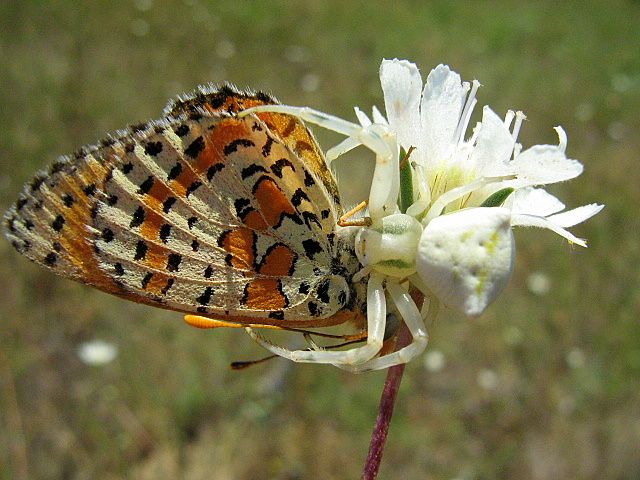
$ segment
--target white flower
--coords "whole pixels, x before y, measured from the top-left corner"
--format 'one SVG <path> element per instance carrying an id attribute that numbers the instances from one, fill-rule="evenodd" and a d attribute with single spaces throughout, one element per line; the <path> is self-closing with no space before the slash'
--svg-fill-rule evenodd
<path id="1" fill-rule="evenodd" d="M 417 255 L 417 270 L 426 287 L 447 305 L 470 315 L 478 315 L 494 300 L 507 283 L 513 268 L 513 244 L 510 226 L 529 226 L 546 228 L 585 248 L 587 243 L 566 229 L 590 218 L 602 209 L 603 205 L 591 204 L 562 212 L 565 204 L 538 186 L 560 182 L 577 177 L 583 170 L 581 163 L 566 157 L 567 136 L 561 127 L 556 127 L 559 145 L 539 145 L 523 150 L 517 139 L 525 115 L 521 112 L 508 111 L 503 120 L 485 105 L 481 121 L 467 138 L 468 123 L 475 106 L 479 82 L 462 82 L 459 75 L 442 64 L 431 71 L 424 86 L 417 67 L 408 61 L 395 59 L 382 61 L 380 73 L 387 119 L 374 107 L 372 121 L 356 107 L 357 118 L 365 129 L 373 123 L 383 124 L 396 135 L 398 144 L 406 151 L 413 148 L 410 158 L 414 167 L 414 197 L 418 200 L 405 212 L 421 221 L 424 228 Z M 360 143 L 351 137 L 328 153 L 329 157 L 342 153 Z"/>

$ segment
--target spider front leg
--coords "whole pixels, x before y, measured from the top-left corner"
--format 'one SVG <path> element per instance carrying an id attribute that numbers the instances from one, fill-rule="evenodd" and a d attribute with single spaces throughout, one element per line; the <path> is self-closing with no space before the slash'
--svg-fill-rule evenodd
<path id="1" fill-rule="evenodd" d="M 408 362 L 425 350 L 428 342 L 428 334 L 422 317 L 418 308 L 408 292 L 403 289 L 397 281 L 387 278 L 386 288 L 392 300 L 410 332 L 413 338 L 411 343 L 397 351 L 356 365 L 336 365 L 340 368 L 356 373 L 367 371 L 383 369 Z"/>
<path id="2" fill-rule="evenodd" d="M 370 192 L 368 205 L 369 215 L 374 223 L 384 217 L 397 212 L 397 202 L 400 185 L 399 172 L 399 158 L 400 148 L 395 134 L 385 124 L 375 123 L 364 126 L 306 107 L 297 107 L 282 105 L 262 105 L 238 112 L 239 117 L 264 112 L 278 113 L 293 116 L 346 136 L 353 140 L 352 144 L 347 148 L 340 151 L 346 151 L 361 143 L 376 154 L 376 162 Z"/>
<path id="3" fill-rule="evenodd" d="M 296 350 L 292 351 L 273 344 L 258 334 L 250 327 L 245 328 L 246 332 L 259 344 L 274 354 L 296 362 L 307 363 L 333 364 L 340 367 L 357 365 L 368 361 L 378 354 L 383 344 L 386 321 L 386 305 L 384 289 L 382 282 L 383 275 L 374 273 L 370 276 L 367 286 L 367 342 L 364 346 L 342 351 L 312 350 Z"/>

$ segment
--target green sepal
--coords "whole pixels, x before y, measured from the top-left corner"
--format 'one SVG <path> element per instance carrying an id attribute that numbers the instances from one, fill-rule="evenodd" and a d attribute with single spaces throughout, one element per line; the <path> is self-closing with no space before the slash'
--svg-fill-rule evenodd
<path id="1" fill-rule="evenodd" d="M 514 190 L 513 188 L 504 188 L 494 193 L 487 198 L 479 207 L 498 207 L 502 205 L 507 198 Z"/>
<path id="2" fill-rule="evenodd" d="M 375 264 L 376 266 L 389 267 L 400 269 L 409 269 L 415 267 L 415 263 L 410 263 L 397 259 L 391 259 L 385 260 L 380 261 Z"/>
<path id="3" fill-rule="evenodd" d="M 399 205 L 401 213 L 406 213 L 406 210 L 414 203 L 413 194 L 413 190 L 412 169 L 409 161 L 405 161 L 403 167 L 400 168 L 400 192 Z M 400 157 L 400 164 L 407 157 L 407 153 L 401 146 Z"/>

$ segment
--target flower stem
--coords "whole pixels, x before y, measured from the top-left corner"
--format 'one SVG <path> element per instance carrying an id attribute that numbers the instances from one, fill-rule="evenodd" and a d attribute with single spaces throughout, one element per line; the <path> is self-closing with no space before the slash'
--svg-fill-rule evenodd
<path id="1" fill-rule="evenodd" d="M 372 435 L 368 453 L 362 476 L 362 480 L 372 480 L 376 479 L 380 465 L 391 419 L 397 395 L 406 364 L 402 364 L 389 368 L 382 392 L 378 414 Z M 402 322 L 398 336 L 396 348 L 401 348 L 411 342 L 411 336 L 406 326 Z"/>

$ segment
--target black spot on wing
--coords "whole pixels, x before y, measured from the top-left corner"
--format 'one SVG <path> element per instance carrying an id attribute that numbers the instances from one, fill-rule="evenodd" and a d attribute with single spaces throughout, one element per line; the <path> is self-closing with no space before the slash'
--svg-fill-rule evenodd
<path id="1" fill-rule="evenodd" d="M 39 190 L 43 183 L 45 182 L 46 178 L 42 175 L 36 175 L 31 182 L 30 186 L 31 190 L 35 192 L 35 191 Z"/>
<path id="2" fill-rule="evenodd" d="M 140 185 L 138 190 L 137 193 L 141 195 L 149 192 L 153 186 L 154 182 L 155 181 L 153 176 L 148 176 L 146 180 L 141 184 Z"/>
<path id="3" fill-rule="evenodd" d="M 167 176 L 167 180 L 169 181 L 173 180 L 178 177 L 181 173 L 183 169 L 182 163 L 178 162 L 171 168 Z"/>
<path id="4" fill-rule="evenodd" d="M 237 151 L 238 147 L 246 147 L 244 148 L 255 146 L 254 142 L 248 139 L 241 138 L 233 141 L 226 145 L 223 149 L 223 153 L 227 156 Z"/>
<path id="5" fill-rule="evenodd" d="M 202 185 L 202 182 L 198 180 L 194 180 L 189 186 L 186 190 L 185 195 L 187 198 L 196 190 Z"/>
<path id="6" fill-rule="evenodd" d="M 143 207 L 139 206 L 133 214 L 132 217 L 130 224 L 130 228 L 140 227 L 139 226 L 144 222 L 145 218 L 145 212 Z"/>
<path id="7" fill-rule="evenodd" d="M 64 194 L 66 195 L 62 196 L 62 200 L 64 204 L 67 208 L 69 208 L 73 206 L 75 200 L 74 199 L 70 194 Z"/>
<path id="8" fill-rule="evenodd" d="M 302 189 L 298 188 L 294 193 L 291 199 L 291 203 L 296 207 L 300 205 L 302 201 L 303 200 L 310 201 L 310 200 L 308 196 Z"/>
<path id="9" fill-rule="evenodd" d="M 65 223 L 65 218 L 61 215 L 57 215 L 53 222 L 52 222 L 51 226 L 54 231 L 59 232 L 61 231 Z"/>
<path id="10" fill-rule="evenodd" d="M 153 276 L 153 274 L 152 272 L 148 272 L 144 277 L 141 282 L 141 287 L 142 289 L 146 289 L 149 283 Z"/>
<path id="11" fill-rule="evenodd" d="M 317 296 L 320 301 L 324 303 L 329 303 L 330 301 L 329 290 L 330 285 L 330 281 L 329 279 L 325 279 L 320 282 L 320 283 L 317 289 Z"/>
<path id="12" fill-rule="evenodd" d="M 298 291 L 302 294 L 306 294 L 309 293 L 310 289 L 310 285 L 308 282 L 304 281 L 300 283 Z"/>
<path id="13" fill-rule="evenodd" d="M 172 253 L 168 256 L 167 265 L 167 267 L 166 267 L 168 271 L 173 272 L 178 271 L 179 267 L 180 264 L 182 260 L 182 256 L 180 254 Z"/>
<path id="14" fill-rule="evenodd" d="M 262 165 L 254 163 L 242 169 L 241 173 L 241 177 L 243 180 L 259 172 L 268 173 L 268 170 Z"/>
<path id="15" fill-rule="evenodd" d="M 205 306 L 209 304 L 213 294 L 213 290 L 212 287 L 206 287 L 204 291 L 201 295 L 196 298 L 196 301 L 201 305 Z"/>
<path id="16" fill-rule="evenodd" d="M 103 241 L 107 243 L 113 241 L 114 237 L 114 232 L 109 228 L 105 228 L 102 232 L 102 233 L 101 237 Z"/>
<path id="17" fill-rule="evenodd" d="M 147 129 L 148 128 L 148 124 L 144 122 L 140 122 L 140 123 L 129 125 L 128 130 L 133 133 L 141 132 Z"/>
<path id="18" fill-rule="evenodd" d="M 234 206 L 238 217 L 243 218 L 251 211 L 254 210 L 250 205 L 250 200 L 245 198 L 239 197 L 234 202 Z"/>
<path id="19" fill-rule="evenodd" d="M 185 154 L 190 157 L 195 159 L 199 154 L 205 148 L 205 144 L 204 139 L 201 135 L 191 142 L 191 143 L 184 151 Z"/>
<path id="20" fill-rule="evenodd" d="M 56 262 L 58 257 L 56 253 L 52 252 L 49 252 L 44 258 L 44 264 L 48 266 L 54 266 Z"/>
<path id="21" fill-rule="evenodd" d="M 311 175 L 308 171 L 305 171 L 305 174 L 304 183 L 306 187 L 312 187 L 314 184 L 315 186 L 315 181 Z"/>
<path id="22" fill-rule="evenodd" d="M 166 244 L 170 235 L 171 231 L 171 227 L 172 228 L 170 224 L 163 224 L 160 228 L 159 233 L 159 237 L 162 242 Z"/>
<path id="23" fill-rule="evenodd" d="M 90 184 L 83 189 L 83 193 L 88 197 L 95 195 L 97 189 L 95 184 Z"/>
<path id="24" fill-rule="evenodd" d="M 147 245 L 143 240 L 139 240 L 137 243 L 134 257 L 134 261 L 139 261 L 144 259 L 148 250 L 148 246 Z"/>
<path id="25" fill-rule="evenodd" d="M 149 142 L 144 146 L 144 150 L 146 154 L 152 156 L 156 156 L 160 153 L 162 152 L 163 148 L 162 142 L 158 141 L 156 142 Z"/>
<path id="26" fill-rule="evenodd" d="M 166 295 L 171 287 L 174 285 L 175 281 L 175 279 L 173 278 L 168 278 L 166 283 L 164 287 L 161 290 L 162 295 Z"/>
<path id="27" fill-rule="evenodd" d="M 306 224 L 308 228 L 311 228 L 311 222 L 315 223 L 318 227 L 322 227 L 317 217 L 314 213 L 306 211 L 302 211 L 302 215 Z"/>
<path id="28" fill-rule="evenodd" d="M 164 200 L 162 208 L 164 213 L 168 213 L 173 205 L 176 201 L 177 200 L 175 197 L 171 196 L 169 197 L 168 197 Z"/>
<path id="29" fill-rule="evenodd" d="M 189 125 L 184 124 L 180 125 L 174 129 L 175 134 L 180 137 L 184 137 L 185 136 L 189 133 L 190 129 Z"/>
<path id="30" fill-rule="evenodd" d="M 323 251 L 322 247 L 319 242 L 313 239 L 307 239 L 302 242 L 302 245 L 308 258 L 312 260 L 314 259 L 315 255 Z"/>
<path id="31" fill-rule="evenodd" d="M 274 142 L 273 138 L 269 136 L 268 136 L 266 141 L 262 148 L 262 154 L 265 158 L 269 156 L 271 151 L 271 148 Z"/>
<path id="32" fill-rule="evenodd" d="M 222 170 L 225 166 L 225 164 L 221 163 L 215 163 L 208 168 L 207 173 L 206 175 L 208 180 L 210 181 L 214 178 L 215 174 Z"/>
<path id="33" fill-rule="evenodd" d="M 283 174 L 283 169 L 286 167 L 290 168 L 295 173 L 295 169 L 293 165 L 289 160 L 285 158 L 281 158 L 274 163 L 271 167 L 273 172 L 278 178 L 282 178 Z"/>

